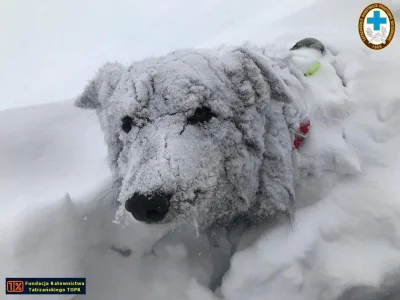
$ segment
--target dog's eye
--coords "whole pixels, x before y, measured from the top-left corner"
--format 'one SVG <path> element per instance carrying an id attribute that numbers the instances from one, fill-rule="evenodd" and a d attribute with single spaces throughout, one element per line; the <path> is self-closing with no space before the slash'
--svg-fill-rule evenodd
<path id="1" fill-rule="evenodd" d="M 133 119 L 131 117 L 127 116 L 126 116 L 122 118 L 121 121 L 122 122 L 121 127 L 123 130 L 124 131 L 127 133 L 131 130 L 133 125 L 134 125 Z"/>
<path id="2" fill-rule="evenodd" d="M 212 112 L 210 108 L 206 107 L 200 107 L 196 109 L 194 115 L 188 118 L 188 123 L 190 124 L 203 123 L 209 121 L 212 117 L 216 117 L 216 115 Z"/>

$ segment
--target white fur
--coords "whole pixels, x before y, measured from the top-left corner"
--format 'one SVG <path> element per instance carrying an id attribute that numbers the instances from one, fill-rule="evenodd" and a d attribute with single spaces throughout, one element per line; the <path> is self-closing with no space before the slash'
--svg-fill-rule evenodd
<path id="1" fill-rule="evenodd" d="M 203 231 L 215 226 L 227 226 L 237 218 L 258 222 L 281 216 L 292 219 L 294 212 L 295 169 L 291 158 L 294 134 L 300 123 L 308 118 L 304 99 L 313 97 L 300 69 L 293 63 L 288 52 L 285 57 L 276 57 L 262 48 L 246 45 L 238 48 L 223 48 L 216 50 L 188 50 L 174 52 L 164 57 L 145 60 L 126 67 L 116 64 L 106 64 L 86 88 L 77 101 L 78 106 L 96 109 L 109 151 L 109 160 L 115 181 L 120 183 L 119 201 L 121 205 L 117 215 L 117 221 L 127 224 L 134 218 L 124 209 L 124 204 L 134 193 L 149 194 L 159 191 L 172 194 L 170 209 L 162 223 L 189 220 Z M 189 124 L 188 120 L 197 108 L 204 106 L 209 107 L 216 116 L 205 124 Z M 121 119 L 125 116 L 130 116 L 136 124 L 128 134 L 121 129 Z M 311 164 L 303 167 L 310 171 Z"/>

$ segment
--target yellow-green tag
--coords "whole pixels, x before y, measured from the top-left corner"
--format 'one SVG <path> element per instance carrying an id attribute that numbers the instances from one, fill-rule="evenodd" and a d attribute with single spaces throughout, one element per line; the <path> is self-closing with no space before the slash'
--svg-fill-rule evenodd
<path id="1" fill-rule="evenodd" d="M 317 62 L 315 65 L 304 74 L 307 78 L 308 77 L 312 75 L 318 70 L 320 66 L 320 62 Z"/>

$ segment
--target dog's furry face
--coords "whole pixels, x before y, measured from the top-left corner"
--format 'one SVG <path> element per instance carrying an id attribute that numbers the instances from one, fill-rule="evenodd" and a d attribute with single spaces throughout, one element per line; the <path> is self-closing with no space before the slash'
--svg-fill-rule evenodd
<path id="1" fill-rule="evenodd" d="M 257 221 L 278 214 L 289 216 L 293 214 L 294 188 L 291 154 L 293 137 L 290 128 L 296 128 L 300 118 L 294 94 L 298 95 L 302 89 L 301 76 L 291 69 L 287 61 L 282 64 L 286 69 L 279 67 L 259 51 L 242 48 L 215 51 L 188 51 L 174 52 L 167 56 L 135 63 L 128 68 L 118 64 L 106 64 L 89 84 L 77 101 L 77 106 L 96 109 L 108 148 L 110 165 L 116 181 L 120 183 L 119 202 L 123 204 L 136 195 L 150 196 L 157 194 L 169 195 L 168 211 L 158 223 L 165 223 L 182 220 L 194 224 L 203 230 L 213 225 L 226 225 L 239 217 Z M 118 217 L 130 215 L 121 204 Z"/>

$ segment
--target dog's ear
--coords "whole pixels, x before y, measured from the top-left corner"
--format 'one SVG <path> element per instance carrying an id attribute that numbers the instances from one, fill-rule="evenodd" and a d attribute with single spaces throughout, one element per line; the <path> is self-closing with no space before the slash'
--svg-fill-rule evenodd
<path id="1" fill-rule="evenodd" d="M 247 65 L 246 69 L 251 71 L 242 70 L 247 73 L 246 76 L 253 85 L 253 90 L 257 91 L 258 105 L 262 106 L 261 110 L 264 118 L 265 118 L 263 159 L 260 172 L 259 185 L 256 202 L 249 210 L 249 217 L 255 221 L 259 221 L 274 216 L 283 216 L 290 220 L 294 217 L 295 199 L 294 172 L 292 160 L 292 144 L 293 134 L 291 130 L 296 125 L 301 117 L 302 111 L 297 105 L 297 92 L 293 93 L 294 85 L 301 89 L 302 88 L 297 76 L 285 74 L 279 66 L 269 58 L 260 53 L 252 51 L 246 48 L 241 48 L 237 49 L 241 55 L 241 60 Z M 261 89 L 262 85 L 270 87 Z"/>
<path id="2" fill-rule="evenodd" d="M 273 216 L 283 216 L 290 220 L 294 218 L 295 199 L 294 172 L 292 160 L 292 140 L 290 131 L 284 115 L 285 104 L 272 99 L 265 111 L 265 116 L 266 122 L 264 136 L 264 149 L 259 181 L 259 189 L 257 193 L 257 200 L 253 207 L 249 210 L 250 214 L 258 220 Z"/>
<path id="3" fill-rule="evenodd" d="M 76 99 L 75 106 L 82 108 L 89 109 L 98 109 L 107 102 L 110 97 L 117 86 L 121 78 L 122 74 L 124 70 L 124 66 L 118 63 L 107 63 L 101 68 L 99 70 L 95 78 L 90 81 L 85 88 L 82 94 Z"/>

